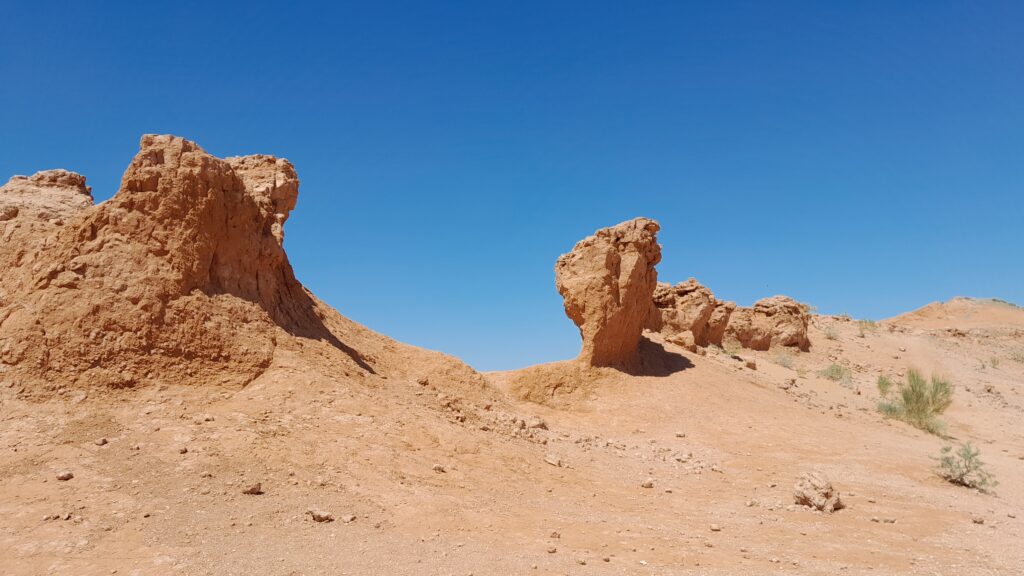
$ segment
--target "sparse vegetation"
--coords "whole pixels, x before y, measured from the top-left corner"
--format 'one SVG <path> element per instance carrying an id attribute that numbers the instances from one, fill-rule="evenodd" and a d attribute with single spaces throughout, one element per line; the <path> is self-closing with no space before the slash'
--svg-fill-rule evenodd
<path id="1" fill-rule="evenodd" d="M 798 303 L 803 311 L 808 314 L 817 314 L 818 309 L 817 306 L 806 303 Z"/>
<path id="2" fill-rule="evenodd" d="M 794 365 L 793 358 L 791 354 L 786 352 L 781 349 L 777 349 L 773 356 L 773 359 L 775 363 L 786 368 L 792 369 Z"/>
<path id="3" fill-rule="evenodd" d="M 877 382 L 877 386 L 880 393 L 883 398 L 888 397 L 894 385 L 892 380 L 885 376 L 879 376 Z"/>
<path id="4" fill-rule="evenodd" d="M 848 387 L 852 386 L 852 375 L 849 369 L 838 364 L 833 364 L 828 367 L 818 372 L 818 375 L 829 380 L 840 383 L 843 387 Z"/>
<path id="5" fill-rule="evenodd" d="M 1009 358 L 1014 361 L 1020 363 L 1024 363 L 1024 350 L 1019 351 L 1015 351 L 1010 354 Z"/>
<path id="6" fill-rule="evenodd" d="M 1000 359 L 998 357 L 994 357 L 990 359 L 990 364 L 992 368 L 998 368 L 999 366 Z"/>
<path id="7" fill-rule="evenodd" d="M 826 338 L 830 340 L 838 340 L 838 334 L 834 327 L 830 326 L 826 326 L 823 331 Z"/>
<path id="8" fill-rule="evenodd" d="M 883 399 L 878 403 L 878 409 L 884 416 L 901 420 L 920 429 L 941 436 L 945 430 L 944 423 L 938 418 L 949 406 L 952 402 L 953 386 L 948 380 L 934 375 L 928 380 L 916 370 L 910 369 L 908 373 L 906 382 L 897 384 L 883 376 L 878 379 L 878 387 Z"/>
<path id="9" fill-rule="evenodd" d="M 858 320 L 858 336 L 862 338 L 866 337 L 867 333 L 875 333 L 879 327 L 875 321 L 868 319 Z"/>
<path id="10" fill-rule="evenodd" d="M 950 483 L 975 489 L 988 493 L 998 485 L 993 475 L 986 470 L 983 463 L 980 459 L 980 450 L 968 442 L 959 445 L 955 452 L 952 447 L 948 445 L 942 448 L 938 457 L 934 458 L 937 462 L 936 473 Z"/>
<path id="11" fill-rule="evenodd" d="M 742 350 L 742 346 L 740 342 L 732 338 L 726 339 L 723 343 L 723 350 L 730 355 L 737 355 Z"/>

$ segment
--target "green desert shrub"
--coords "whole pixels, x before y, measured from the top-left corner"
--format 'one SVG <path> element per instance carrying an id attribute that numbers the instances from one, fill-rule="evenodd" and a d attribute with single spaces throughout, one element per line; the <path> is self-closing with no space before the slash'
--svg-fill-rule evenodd
<path id="1" fill-rule="evenodd" d="M 937 462 L 936 473 L 950 483 L 979 490 L 983 492 L 988 492 L 995 488 L 998 484 L 993 475 L 986 470 L 983 463 L 980 459 L 980 450 L 974 447 L 969 441 L 959 445 L 955 452 L 952 446 L 943 446 L 938 457 L 933 457 Z"/>
<path id="2" fill-rule="evenodd" d="M 886 376 L 879 376 L 877 382 L 877 386 L 880 393 L 883 398 L 887 398 L 894 386 L 894 382 Z"/>
<path id="3" fill-rule="evenodd" d="M 846 387 L 852 386 L 852 375 L 849 369 L 837 364 L 833 364 L 818 372 L 818 375 L 826 379 L 837 382 Z"/>
<path id="4" fill-rule="evenodd" d="M 887 417 L 901 420 L 929 433 L 941 435 L 945 429 L 943 422 L 938 418 L 952 403 L 953 386 L 948 380 L 934 375 L 928 380 L 916 370 L 912 369 L 908 371 L 906 383 L 894 383 L 884 376 L 879 378 L 878 387 L 883 399 L 878 403 L 878 410 Z"/>

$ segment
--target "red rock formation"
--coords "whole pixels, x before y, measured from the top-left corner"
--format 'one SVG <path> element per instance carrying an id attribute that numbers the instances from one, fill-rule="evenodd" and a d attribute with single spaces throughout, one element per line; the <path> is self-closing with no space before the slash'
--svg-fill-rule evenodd
<path id="1" fill-rule="evenodd" d="M 123 176 L 120 191 L 109 201 L 92 208 L 83 177 L 63 171 L 43 172 L 29 179 L 15 178 L 0 190 L 0 211 L 11 216 L 0 224 L 0 237 L 14 239 L 0 247 L 0 263 L 12 265 L 0 282 L 0 366 L 43 381 L 75 382 L 85 385 L 127 386 L 168 377 L 180 382 L 246 383 L 261 372 L 270 362 L 278 327 L 290 333 L 330 340 L 309 295 L 295 278 L 282 246 L 284 222 L 297 199 L 298 179 L 290 162 L 268 156 L 216 159 L 192 142 L 177 137 L 147 135 L 141 139 L 141 148 Z"/>
<path id="2" fill-rule="evenodd" d="M 718 307 L 718 303 L 711 291 L 692 278 L 675 286 L 665 283 L 658 283 L 653 296 L 654 306 L 647 327 L 662 333 L 688 348 L 695 346 L 707 346 L 711 319 Z"/>
<path id="3" fill-rule="evenodd" d="M 647 328 L 660 332 L 670 341 L 689 349 L 712 344 L 721 346 L 726 338 L 736 339 L 743 347 L 758 350 L 766 350 L 773 346 L 792 346 L 806 351 L 810 345 L 807 335 L 809 316 L 804 307 L 793 299 L 783 296 L 776 296 L 759 301 L 752 307 L 737 307 L 734 303 L 717 300 L 710 290 L 692 279 L 674 286 L 659 284 L 652 299 L 653 307 Z"/>
<path id="4" fill-rule="evenodd" d="M 638 364 L 638 345 L 650 308 L 650 303 L 657 281 L 655 266 L 661 259 L 661 250 L 656 238 L 659 226 L 655 221 L 644 218 L 637 218 L 601 230 L 577 243 L 572 251 L 559 257 L 555 266 L 556 286 L 563 298 L 566 314 L 578 326 L 583 342 L 579 359 L 592 366 L 632 367 Z"/>
<path id="5" fill-rule="evenodd" d="M 810 343 L 807 334 L 809 315 L 803 306 L 791 298 L 784 296 L 774 296 L 757 301 L 752 308 L 739 308 L 731 315 L 725 335 L 733 337 L 744 347 L 756 350 L 767 350 L 772 346 L 793 346 L 805 351 L 809 349 Z"/>

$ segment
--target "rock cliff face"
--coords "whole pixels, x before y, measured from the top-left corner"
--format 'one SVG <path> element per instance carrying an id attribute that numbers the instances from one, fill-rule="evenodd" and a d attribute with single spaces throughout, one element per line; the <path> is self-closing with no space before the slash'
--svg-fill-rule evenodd
<path id="1" fill-rule="evenodd" d="M 744 347 L 757 350 L 766 350 L 773 346 L 792 346 L 806 351 L 810 345 L 807 335 L 809 316 L 803 306 L 791 298 L 783 296 L 775 296 L 758 301 L 753 307 L 737 307 L 733 302 L 718 301 L 710 290 L 692 278 L 674 286 L 663 283 L 659 284 L 652 299 L 653 305 L 647 325 L 649 329 L 660 332 L 669 340 L 691 350 L 697 346 L 720 345 L 729 337 Z"/>
<path id="2" fill-rule="evenodd" d="M 17 177 L 0 189 L 0 262 L 11 270 L 0 281 L 0 369 L 43 381 L 122 387 L 169 378 L 182 382 L 200 381 L 236 384 L 248 382 L 268 365 L 278 330 L 329 340 L 312 299 L 295 278 L 282 246 L 284 223 L 296 202 L 299 181 L 289 161 L 261 155 L 219 160 L 191 142 L 178 137 L 146 135 L 122 179 L 120 190 L 109 201 L 94 207 L 83 177 L 66 171 L 42 172 L 30 178 Z"/>
<path id="3" fill-rule="evenodd" d="M 601 230 L 577 243 L 572 251 L 559 257 L 555 265 L 556 287 L 563 298 L 566 315 L 578 326 L 583 342 L 579 360 L 593 366 L 633 367 L 639 362 L 638 346 L 651 306 L 651 300 L 657 281 L 656 265 L 661 259 L 661 250 L 656 237 L 659 227 L 657 222 L 644 218 L 637 218 Z"/>

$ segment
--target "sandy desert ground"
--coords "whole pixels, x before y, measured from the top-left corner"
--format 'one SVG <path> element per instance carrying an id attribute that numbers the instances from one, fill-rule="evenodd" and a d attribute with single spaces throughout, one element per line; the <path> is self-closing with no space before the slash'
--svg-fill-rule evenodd
<path id="1" fill-rule="evenodd" d="M 254 261 L 280 275 L 280 286 L 249 289 L 212 271 L 164 302 L 161 327 L 144 346 L 118 340 L 119 372 L 139 375 L 123 385 L 98 370 L 112 361 L 90 353 L 108 344 L 73 319 L 93 315 L 102 331 L 141 334 L 141 325 L 102 318 L 123 313 L 115 300 L 102 309 L 70 310 L 66 323 L 50 325 L 47 308 L 108 297 L 112 268 L 128 274 L 142 263 L 168 260 L 185 244 L 139 251 L 119 268 L 99 265 L 134 241 L 146 222 L 103 235 L 138 214 L 186 212 L 149 229 L 148 238 L 173 238 L 175 229 L 206 225 L 181 206 L 149 205 L 145 187 L 194 181 L 145 171 L 173 156 L 170 149 L 153 152 L 145 143 L 117 198 L 42 229 L 20 221 L 30 210 L 0 223 L 7 249 L 21 238 L 48 240 L 22 245 L 0 298 L 0 574 L 245 575 L 379 574 L 854 575 L 1008 575 L 1024 573 L 1024 309 L 995 300 L 957 299 L 873 324 L 824 314 L 810 316 L 808 352 L 778 345 L 761 351 L 710 346 L 693 352 L 648 329 L 640 343 L 641 370 L 622 370 L 570 360 L 511 372 L 479 373 L 453 357 L 401 344 L 349 321 L 300 289 L 270 239 Z M 903 377 L 911 367 L 947 376 L 955 386 L 954 401 L 944 416 L 948 438 L 931 435 L 877 413 L 877 376 Z M 933 458 L 943 445 L 972 441 L 999 483 L 992 495 L 953 485 L 935 475 Z M 828 475 L 847 507 L 829 514 L 793 504 L 794 481 L 809 470 Z M 185 148 L 180 158 L 201 158 L 193 175 L 238 173 L 248 192 L 263 173 L 239 160 L 227 168 Z M 199 348 L 169 353 L 161 340 L 166 333 L 200 343 L 223 336 L 223 355 L 202 356 Z M 174 302 L 185 298 L 204 318 L 184 334 L 175 327 Z M 227 234 L 243 234 L 246 221 L 279 232 L 282 212 L 255 210 Z M 255 339 L 269 334 L 265 362 L 249 360 L 264 344 L 235 347 L 230 338 Z M 47 273 L 39 263 L 76 260 L 99 254 L 83 272 L 70 264 Z M 219 189 L 203 210 L 232 200 L 233 175 Z M 849 379 L 837 383 L 818 374 L 833 363 L 849 369 Z M 281 205 L 279 177 L 257 206 Z M 216 240 L 210 271 L 229 252 Z M 266 316 L 233 326 L 252 309 Z M 96 383 L 77 377 L 91 369 Z M 32 305 L 37 316 L 18 316 Z M 40 345 L 50 354 L 37 362 Z"/>

